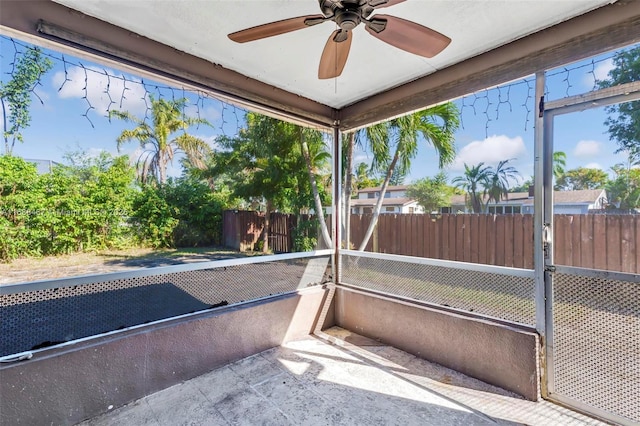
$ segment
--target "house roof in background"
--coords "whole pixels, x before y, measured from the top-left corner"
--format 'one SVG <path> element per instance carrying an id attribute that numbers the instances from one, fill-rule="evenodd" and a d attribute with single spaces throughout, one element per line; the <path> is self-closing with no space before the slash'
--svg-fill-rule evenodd
<path id="1" fill-rule="evenodd" d="M 605 191 L 602 189 L 596 189 L 594 190 L 557 191 L 554 191 L 554 204 L 593 204 Z M 532 197 L 529 197 L 528 192 L 520 192 L 516 193 L 508 193 L 508 200 L 502 200 L 496 205 L 532 205 L 534 201 Z M 451 205 L 465 205 L 465 195 L 454 195 L 451 199 Z M 484 202 L 486 202 L 487 196 L 484 197 Z"/>
<path id="2" fill-rule="evenodd" d="M 409 186 L 410 185 L 401 185 L 391 186 L 391 185 L 387 187 L 387 192 L 394 191 L 402 191 L 406 190 Z M 381 187 L 368 187 L 370 188 L 366 188 L 360 189 L 359 188 L 358 193 L 362 193 L 379 192 L 381 189 Z"/>
<path id="3" fill-rule="evenodd" d="M 409 204 L 416 203 L 416 200 L 409 198 L 401 197 L 396 198 L 384 198 L 382 206 L 404 206 Z M 369 199 L 351 199 L 351 207 L 358 207 L 362 206 L 371 207 L 376 205 L 378 198 L 373 198 Z"/>
<path id="4" fill-rule="evenodd" d="M 601 196 L 605 193 L 605 189 L 596 189 L 592 190 L 561 191 L 554 191 L 553 198 L 554 196 L 554 204 L 592 204 Z M 533 199 L 529 199 L 527 204 L 533 204 Z"/>

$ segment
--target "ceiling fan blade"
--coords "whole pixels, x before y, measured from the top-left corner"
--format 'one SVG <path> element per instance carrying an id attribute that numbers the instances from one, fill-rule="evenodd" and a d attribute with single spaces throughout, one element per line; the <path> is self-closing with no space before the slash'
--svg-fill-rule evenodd
<path id="1" fill-rule="evenodd" d="M 257 40 L 298 30 L 323 22 L 327 19 L 322 15 L 308 15 L 274 22 L 257 26 L 229 34 L 228 37 L 235 42 L 242 43 Z"/>
<path id="2" fill-rule="evenodd" d="M 448 46 L 451 41 L 448 37 L 436 31 L 411 21 L 392 16 L 376 14 L 366 26 L 366 30 L 375 37 L 385 42 L 398 48 L 414 54 L 429 58 L 438 54 Z"/>
<path id="3" fill-rule="evenodd" d="M 326 44 L 321 57 L 318 74 L 318 79 L 327 79 L 337 77 L 342 73 L 348 57 L 352 40 L 352 31 L 336 30 L 330 36 Z"/>
<path id="4" fill-rule="evenodd" d="M 374 8 L 377 9 L 388 7 L 389 7 L 403 2 L 407 0 L 369 0 L 369 5 Z"/>

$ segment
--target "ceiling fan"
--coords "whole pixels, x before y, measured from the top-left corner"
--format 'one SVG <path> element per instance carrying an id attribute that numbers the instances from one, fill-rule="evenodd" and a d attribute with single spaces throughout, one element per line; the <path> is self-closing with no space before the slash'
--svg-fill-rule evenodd
<path id="1" fill-rule="evenodd" d="M 319 79 L 335 78 L 341 74 L 347 61 L 352 39 L 352 30 L 361 23 L 365 24 L 365 29 L 373 36 L 395 47 L 414 54 L 430 58 L 441 52 L 452 41 L 448 37 L 436 31 L 411 21 L 388 15 L 380 14 L 371 15 L 376 9 L 393 6 L 406 0 L 318 0 L 322 14 L 297 17 L 265 24 L 235 32 L 228 35 L 231 40 L 240 43 L 253 41 L 298 30 L 328 21 L 334 21 L 339 28 L 332 33 L 327 41 L 321 57 L 318 74 Z"/>

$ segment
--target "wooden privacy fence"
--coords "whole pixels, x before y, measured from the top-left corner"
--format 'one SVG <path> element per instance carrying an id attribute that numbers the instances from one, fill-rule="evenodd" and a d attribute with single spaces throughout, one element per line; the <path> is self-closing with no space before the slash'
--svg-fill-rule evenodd
<path id="1" fill-rule="evenodd" d="M 376 229 L 366 248 L 367 251 L 459 261 L 524 268 L 533 268 L 533 215 L 486 215 L 468 214 L 460 215 L 446 214 L 433 221 L 430 215 L 386 215 L 380 215 Z M 353 245 L 358 248 L 370 222 L 372 215 L 351 216 L 351 235 Z"/>
<path id="2" fill-rule="evenodd" d="M 622 215 L 599 214 L 595 215 L 554 215 L 554 249 L 555 263 L 559 265 L 578 266 L 596 269 L 635 273 L 640 273 L 640 215 Z"/>
<path id="3" fill-rule="evenodd" d="M 250 250 L 257 250 L 264 226 L 265 215 L 261 212 L 251 211 L 223 211 L 223 242 L 224 246 L 236 249 L 242 252 Z M 292 251 L 293 247 L 293 231 L 297 225 L 296 216 L 291 214 L 277 213 L 270 214 L 270 222 L 269 249 L 275 253 L 287 253 Z"/>
<path id="4" fill-rule="evenodd" d="M 523 215 L 445 214 L 435 220 L 429 215 L 385 215 L 380 215 L 377 227 L 365 250 L 377 252 L 532 269 L 533 265 L 533 215 Z M 555 264 L 634 273 L 640 273 L 640 216 L 636 215 L 555 215 L 554 234 Z M 361 242 L 371 219 L 371 215 L 351 215 L 351 244 L 357 248 Z"/>
<path id="5" fill-rule="evenodd" d="M 430 215 L 384 214 L 379 217 L 377 226 L 366 248 L 367 251 L 531 269 L 533 268 L 533 215 L 444 214 L 433 220 Z M 555 215 L 554 234 L 555 264 L 634 273 L 640 273 L 640 215 L 591 214 Z M 226 211 L 223 215 L 223 238 L 225 246 L 243 251 L 255 249 L 264 225 L 264 214 L 250 211 Z M 291 252 L 293 231 L 296 226 L 296 216 L 274 212 L 272 216 L 271 249 L 275 252 Z M 351 246 L 358 248 L 370 222 L 372 215 L 351 215 Z"/>

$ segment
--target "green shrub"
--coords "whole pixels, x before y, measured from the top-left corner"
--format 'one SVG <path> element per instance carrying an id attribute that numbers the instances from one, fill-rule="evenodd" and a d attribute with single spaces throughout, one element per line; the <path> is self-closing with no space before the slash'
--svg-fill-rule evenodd
<path id="1" fill-rule="evenodd" d="M 133 186 L 134 172 L 126 157 L 113 158 L 106 153 L 95 159 L 84 158 L 80 165 L 68 166 L 56 166 L 51 173 L 39 175 L 34 165 L 18 157 L 0 156 L 0 260 L 5 262 L 20 257 L 61 254 L 129 246 L 133 243 L 133 234 L 126 220 L 131 213 L 131 201 L 134 193 Z"/>
<path id="2" fill-rule="evenodd" d="M 299 219 L 293 233 L 293 250 L 296 252 L 301 252 L 312 251 L 317 247 L 318 238 L 317 240 L 319 221 L 316 219 Z"/>
<path id="3" fill-rule="evenodd" d="M 226 205 L 225 195 L 213 193 L 208 185 L 201 181 L 189 178 L 172 179 L 159 190 L 167 203 L 172 206 L 175 213 L 174 218 L 179 220 L 173 232 L 173 244 L 178 247 L 187 247 L 208 246 L 220 244 L 222 236 L 222 213 Z"/>
<path id="4" fill-rule="evenodd" d="M 133 203 L 132 221 L 140 242 L 155 248 L 169 247 L 173 247 L 173 233 L 179 221 L 175 217 L 177 213 L 176 209 L 170 205 L 161 195 L 161 190 L 151 186 L 145 186 L 142 190 L 136 197 Z"/>

